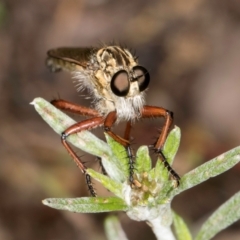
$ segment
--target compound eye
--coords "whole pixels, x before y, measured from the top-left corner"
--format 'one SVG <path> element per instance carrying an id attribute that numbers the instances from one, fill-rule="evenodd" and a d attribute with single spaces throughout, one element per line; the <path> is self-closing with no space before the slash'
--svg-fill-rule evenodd
<path id="1" fill-rule="evenodd" d="M 119 71 L 113 75 L 110 86 L 113 93 L 118 96 L 122 97 L 127 95 L 129 91 L 130 85 L 128 74 L 125 70 L 121 70 Z"/>
<path id="2" fill-rule="evenodd" d="M 141 92 L 145 90 L 148 86 L 150 81 L 150 75 L 149 73 L 144 67 L 140 66 L 135 66 L 134 68 L 133 66 L 134 77 L 134 81 L 135 79 L 138 83 L 139 89 Z"/>

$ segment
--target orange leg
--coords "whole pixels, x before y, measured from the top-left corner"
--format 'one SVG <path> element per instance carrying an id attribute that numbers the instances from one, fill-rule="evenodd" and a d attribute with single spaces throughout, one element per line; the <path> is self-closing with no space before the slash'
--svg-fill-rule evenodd
<path id="1" fill-rule="evenodd" d="M 94 117 L 100 116 L 98 112 L 94 109 L 89 108 L 73 103 L 60 99 L 56 99 L 58 100 L 52 100 L 51 103 L 52 104 L 56 107 L 62 110 L 64 110 L 81 115 L 81 116 L 85 116 Z"/>
<path id="2" fill-rule="evenodd" d="M 130 139 L 130 133 L 132 126 L 132 125 L 131 121 L 128 121 L 126 125 L 124 136 L 124 140 L 125 139 L 129 141 Z"/>
<path id="3" fill-rule="evenodd" d="M 97 127 L 102 126 L 104 122 L 104 117 L 100 116 L 99 116 L 98 112 L 92 109 L 84 107 L 62 100 L 55 100 L 51 102 L 51 103 L 58 108 L 72 112 L 80 114 L 86 116 L 91 116 L 92 118 L 85 120 L 84 120 L 73 125 L 66 129 L 61 135 L 61 139 L 62 143 L 68 152 L 82 172 L 85 176 L 86 182 L 89 190 L 92 196 L 96 196 L 96 193 L 92 185 L 91 178 L 89 174 L 87 174 L 86 169 L 87 169 L 84 164 L 82 160 L 76 154 L 70 146 L 68 142 L 67 141 L 67 137 L 72 134 L 74 134 L 80 132 L 84 130 L 90 130 Z"/>
<path id="4" fill-rule="evenodd" d="M 173 178 L 177 181 L 177 185 L 179 185 L 180 181 L 180 177 L 179 176 L 172 168 L 169 164 L 167 160 L 162 151 L 163 147 L 169 132 L 169 130 L 172 124 L 173 120 L 173 113 L 163 108 L 150 106 L 144 106 L 143 110 L 142 111 L 142 118 L 160 117 L 164 117 L 165 118 L 165 122 L 161 132 L 156 142 L 153 146 L 154 152 L 157 153 L 157 154 L 162 161 L 164 165 L 167 169 Z"/>

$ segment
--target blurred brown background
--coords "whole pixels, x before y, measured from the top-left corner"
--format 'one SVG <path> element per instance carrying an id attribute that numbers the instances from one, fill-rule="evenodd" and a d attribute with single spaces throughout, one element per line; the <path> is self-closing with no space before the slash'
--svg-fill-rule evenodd
<path id="1" fill-rule="evenodd" d="M 20 240 L 33 239 L 37 240 L 74 239 L 104 240 L 103 221 L 105 214 L 77 214 L 54 210 L 42 205 L 41 200 L 50 197 L 79 197 L 88 195 L 83 177 L 62 146 L 59 138 L 40 118 L 29 103 L 37 96 L 50 100 L 59 95 L 65 99 L 87 105 L 89 101 L 83 100 L 75 90 L 68 73 L 56 74 L 50 73 L 44 64 L 47 49 L 63 46 L 95 46 L 102 42 L 110 42 L 114 40 L 135 49 L 142 65 L 149 69 L 151 76 L 151 83 L 147 97 L 147 104 L 162 106 L 173 111 L 175 115 L 175 124 L 182 129 L 182 141 L 174 166 L 178 173 L 182 175 L 202 163 L 240 144 L 240 130 L 239 126 L 240 110 L 240 0 L 179 0 L 121 1 L 93 0 L 87 1 L 65 0 L 7 0 L 0 2 L 0 93 L 1 100 L 0 125 L 1 158 L 0 165 L 0 239 L 9 240 Z M 194 232 L 211 212 L 240 189 L 240 167 L 237 166 L 226 173 L 178 196 L 173 203 L 174 209 L 183 216 Z M 131 221 L 122 213 L 120 217 L 129 239 L 154 239 L 150 229 L 146 224 Z M 151 121 L 145 121 L 134 134 L 136 142 L 148 133 L 151 138 L 156 136 L 156 128 L 151 128 Z M 213 239 L 240 239 L 240 222 L 238 222 Z M 86 165 L 94 167 L 97 163 L 92 156 Z"/>

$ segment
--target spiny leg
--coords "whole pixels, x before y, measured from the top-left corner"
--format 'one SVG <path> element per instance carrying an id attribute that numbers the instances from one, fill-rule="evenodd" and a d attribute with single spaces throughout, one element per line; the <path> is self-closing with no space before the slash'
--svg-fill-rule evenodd
<path id="1" fill-rule="evenodd" d="M 177 187 L 180 183 L 180 178 L 178 174 L 174 171 L 168 162 L 162 151 L 165 142 L 169 132 L 169 130 L 172 124 L 173 120 L 173 113 L 163 108 L 159 107 L 148 106 L 144 106 L 143 110 L 142 111 L 142 117 L 144 118 L 157 117 L 163 117 L 165 118 L 165 122 L 161 132 L 156 142 L 153 147 L 154 152 L 157 154 L 172 177 L 174 179 L 177 181 Z"/>
<path id="2" fill-rule="evenodd" d="M 127 152 L 129 163 L 129 180 L 132 186 L 134 183 L 134 181 L 133 176 L 135 168 L 134 169 L 135 156 L 134 156 L 132 148 L 130 146 L 130 133 L 132 126 L 131 121 L 128 121 L 126 125 L 124 136 L 124 139 L 128 141 L 129 142 L 129 146 L 127 148 Z"/>
<path id="3" fill-rule="evenodd" d="M 85 176 L 86 184 L 87 182 L 88 189 L 92 196 L 96 197 L 96 193 L 93 187 L 90 175 L 86 171 L 87 169 L 84 164 L 83 162 L 77 154 L 72 149 L 67 141 L 67 137 L 72 134 L 74 134 L 80 132 L 84 130 L 89 130 L 99 126 L 103 125 L 103 117 L 100 117 L 99 115 L 95 110 L 71 103 L 64 100 L 53 100 L 51 103 L 58 108 L 72 112 L 87 116 L 94 116 L 93 118 L 86 120 L 82 121 L 71 126 L 64 131 L 61 135 L 61 141 L 64 146 L 77 165 Z"/>
<path id="4" fill-rule="evenodd" d="M 102 163 L 102 158 L 98 156 L 96 158 L 98 162 L 99 160 L 100 169 L 101 167 L 102 174 L 107 176 L 108 175 Z"/>
<path id="5" fill-rule="evenodd" d="M 112 132 L 111 128 L 116 121 L 117 120 L 117 116 L 116 111 L 112 111 L 114 112 L 110 112 L 107 116 L 104 123 L 104 129 L 109 136 L 111 137 L 120 144 L 124 146 L 126 149 L 128 155 L 130 168 L 129 181 L 131 185 L 135 184 L 133 183 L 134 179 L 133 180 L 134 167 L 133 165 L 134 161 L 134 157 L 129 141 L 129 137 L 131 126 L 130 122 L 127 123 L 127 126 L 125 131 L 125 135 L 127 138 L 128 139 L 124 139 Z"/>

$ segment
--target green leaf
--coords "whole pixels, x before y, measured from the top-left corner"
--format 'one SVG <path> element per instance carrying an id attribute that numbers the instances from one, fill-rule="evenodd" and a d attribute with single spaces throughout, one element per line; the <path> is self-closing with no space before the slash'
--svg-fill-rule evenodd
<path id="1" fill-rule="evenodd" d="M 122 228 L 120 223 L 117 217 L 113 216 L 109 216 L 105 219 L 104 224 L 104 226 L 107 237 L 108 240 L 127 240 L 126 234 L 125 233 Z"/>
<path id="2" fill-rule="evenodd" d="M 154 169 L 155 175 L 155 179 L 159 182 L 164 182 L 168 181 L 169 177 L 169 173 L 167 169 L 167 167 L 166 169 L 162 161 L 160 160 L 162 159 L 158 159 L 156 163 L 156 165 Z"/>
<path id="3" fill-rule="evenodd" d="M 122 184 L 115 181 L 110 178 L 109 177 L 97 172 L 92 169 L 87 169 L 87 173 L 92 177 L 101 183 L 102 183 L 102 185 L 117 196 L 121 198 L 122 196 Z"/>
<path id="4" fill-rule="evenodd" d="M 200 230 L 195 239 L 198 240 L 206 240 L 211 239 L 218 233 L 224 229 L 240 219 L 240 192 L 238 192 L 226 202 L 215 211 L 202 226 Z"/>
<path id="5" fill-rule="evenodd" d="M 149 155 L 148 147 L 146 146 L 141 146 L 138 150 L 136 154 L 136 158 L 135 167 L 136 171 L 139 173 L 149 172 L 151 170 L 152 166 L 152 161 Z"/>
<path id="6" fill-rule="evenodd" d="M 178 150 L 180 144 L 181 136 L 181 131 L 179 127 L 175 126 L 174 127 L 169 134 L 164 145 L 163 150 L 164 155 L 167 159 L 169 164 L 172 165 L 176 154 Z"/>
<path id="7" fill-rule="evenodd" d="M 188 228 L 186 224 L 182 218 L 174 212 L 173 213 L 173 224 L 177 238 L 179 240 L 192 240 L 192 237 Z"/>
<path id="8" fill-rule="evenodd" d="M 65 210 L 78 213 L 98 213 L 102 212 L 119 211 L 125 211 L 129 208 L 127 206 L 122 199 L 115 197 L 83 197 L 81 198 L 51 198 L 43 200 L 43 204 L 56 209 Z"/>
<path id="9" fill-rule="evenodd" d="M 117 165 L 119 169 L 122 169 L 123 174 L 124 172 L 125 179 L 128 179 L 129 175 L 129 165 L 128 156 L 125 147 L 120 144 L 112 138 L 106 133 L 105 134 L 106 140 L 112 151 L 114 156 L 115 156 L 115 159 L 113 159 L 115 165 Z"/>
<path id="10" fill-rule="evenodd" d="M 240 161 L 240 147 L 237 147 L 225 153 L 224 153 L 217 157 L 205 163 L 193 170 L 184 175 L 181 179 L 181 181 L 180 186 L 175 189 L 172 193 L 172 197 L 180 193 L 201 183 L 226 171 L 230 169 Z"/>

